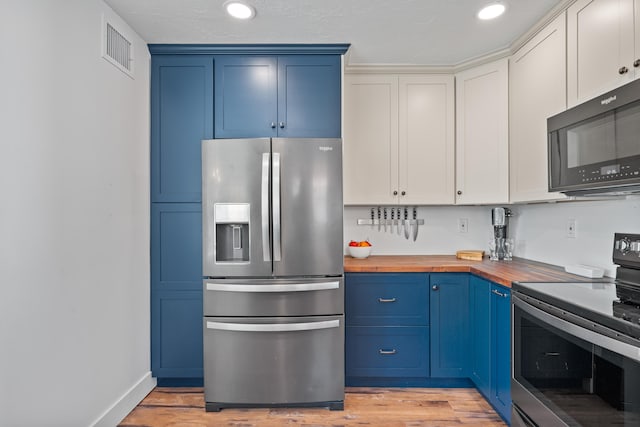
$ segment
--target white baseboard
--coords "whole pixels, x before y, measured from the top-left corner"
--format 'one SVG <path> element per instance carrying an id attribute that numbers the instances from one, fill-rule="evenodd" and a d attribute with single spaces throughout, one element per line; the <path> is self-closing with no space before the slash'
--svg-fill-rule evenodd
<path id="1" fill-rule="evenodd" d="M 115 427 L 136 407 L 157 384 L 157 380 L 151 376 L 151 372 L 148 372 L 135 384 L 128 390 L 90 426 L 93 427 Z"/>

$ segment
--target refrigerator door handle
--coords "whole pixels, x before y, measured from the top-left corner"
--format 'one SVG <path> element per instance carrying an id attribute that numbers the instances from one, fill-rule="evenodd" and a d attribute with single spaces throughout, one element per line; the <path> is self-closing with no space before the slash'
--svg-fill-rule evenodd
<path id="1" fill-rule="evenodd" d="M 281 200 L 280 177 L 280 153 L 273 152 L 273 168 L 272 172 L 273 192 L 273 257 L 274 261 L 281 261 Z"/>
<path id="2" fill-rule="evenodd" d="M 242 284 L 222 283 L 210 282 L 206 283 L 206 290 L 211 291 L 244 292 L 251 292 L 255 293 L 268 292 L 295 292 L 314 291 L 339 289 L 339 281 L 333 281 L 329 282 L 307 283 L 275 284 L 266 285 L 264 284 Z"/>
<path id="3" fill-rule="evenodd" d="M 270 157 L 270 153 L 262 153 L 262 168 L 261 191 L 261 215 L 263 258 L 265 262 L 271 262 L 271 255 L 269 233 L 269 179 Z"/>
<path id="4" fill-rule="evenodd" d="M 207 329 L 231 331 L 256 332 L 277 332 L 300 331 L 324 329 L 336 328 L 340 326 L 339 320 L 330 320 L 328 321 L 302 323 L 287 323 L 265 324 L 253 324 L 233 323 L 215 322 L 207 321 L 206 324 Z"/>

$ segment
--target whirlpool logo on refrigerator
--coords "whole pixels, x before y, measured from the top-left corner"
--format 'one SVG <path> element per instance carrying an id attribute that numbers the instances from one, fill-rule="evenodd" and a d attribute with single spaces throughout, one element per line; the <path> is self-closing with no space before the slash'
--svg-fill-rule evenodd
<path id="1" fill-rule="evenodd" d="M 319 146 L 319 150 L 325 152 L 332 151 L 333 149 L 333 147 L 327 146 Z"/>

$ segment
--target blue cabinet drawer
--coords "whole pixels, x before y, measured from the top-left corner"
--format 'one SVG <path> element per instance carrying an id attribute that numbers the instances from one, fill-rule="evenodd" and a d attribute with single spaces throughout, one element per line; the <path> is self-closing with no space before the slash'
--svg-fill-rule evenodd
<path id="1" fill-rule="evenodd" d="M 429 327 L 395 327 L 346 327 L 346 376 L 351 377 L 429 377 Z"/>
<path id="2" fill-rule="evenodd" d="M 429 292 L 428 273 L 350 273 L 346 275 L 345 296 L 345 308 L 346 322 L 348 326 L 427 326 L 429 322 Z"/>

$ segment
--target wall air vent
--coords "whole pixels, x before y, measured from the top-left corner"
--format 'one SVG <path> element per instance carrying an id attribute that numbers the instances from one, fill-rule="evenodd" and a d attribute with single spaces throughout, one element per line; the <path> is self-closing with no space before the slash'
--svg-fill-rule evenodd
<path id="1" fill-rule="evenodd" d="M 109 22 L 103 16 L 103 29 L 102 52 L 102 56 L 108 61 L 133 79 L 133 47 L 131 41 L 128 39 Z"/>

